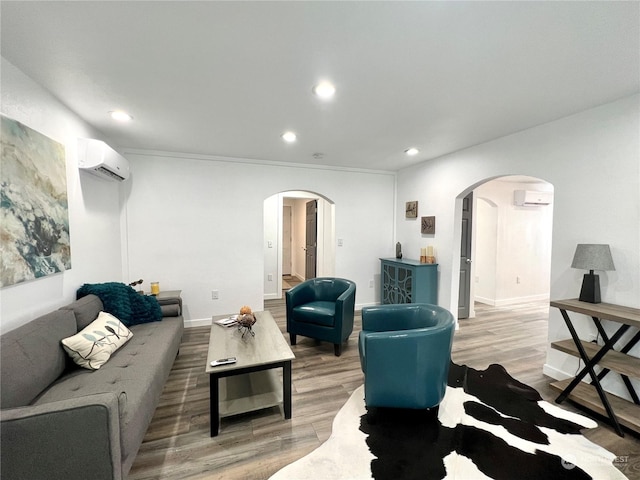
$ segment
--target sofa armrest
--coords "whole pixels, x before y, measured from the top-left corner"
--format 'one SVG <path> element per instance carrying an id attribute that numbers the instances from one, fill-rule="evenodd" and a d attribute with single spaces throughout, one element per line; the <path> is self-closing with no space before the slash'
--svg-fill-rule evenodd
<path id="1" fill-rule="evenodd" d="M 336 301 L 336 310 L 335 314 L 336 324 L 341 331 L 341 339 L 344 340 L 350 335 L 353 330 L 354 322 L 355 298 L 355 284 L 351 284 L 347 290 L 340 295 Z"/>
<path id="2" fill-rule="evenodd" d="M 103 393 L 43 404 L 0 410 L 0 477 L 5 478 L 31 480 L 57 478 L 85 480 L 110 479 L 122 480 L 121 450 L 118 399 L 114 393 Z"/>
<path id="3" fill-rule="evenodd" d="M 180 316 L 182 313 L 182 298 L 178 295 L 176 296 L 156 298 L 161 308 L 162 316 L 165 317 L 171 317 Z"/>

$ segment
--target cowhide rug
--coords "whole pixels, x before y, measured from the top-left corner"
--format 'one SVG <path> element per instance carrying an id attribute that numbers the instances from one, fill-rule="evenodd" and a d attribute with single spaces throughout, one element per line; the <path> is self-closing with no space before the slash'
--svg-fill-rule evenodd
<path id="1" fill-rule="evenodd" d="M 452 363 L 447 390 L 437 416 L 421 415 L 409 410 L 379 409 L 371 425 L 368 420 L 363 385 L 356 390 L 334 419 L 332 434 L 325 443 L 305 457 L 285 467 L 272 476 L 271 480 L 373 479 L 381 480 L 428 479 L 519 479 L 622 479 L 627 478 L 613 466 L 614 454 L 589 441 L 580 434 L 580 429 L 597 427 L 594 421 L 543 401 L 536 390 L 512 378 L 502 366 L 495 364 L 482 371 Z"/>

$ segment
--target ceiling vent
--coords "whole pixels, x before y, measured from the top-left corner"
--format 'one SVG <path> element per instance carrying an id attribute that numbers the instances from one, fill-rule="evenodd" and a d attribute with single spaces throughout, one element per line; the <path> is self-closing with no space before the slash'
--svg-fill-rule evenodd
<path id="1" fill-rule="evenodd" d="M 514 190 L 514 201 L 515 205 L 520 206 L 539 206 L 548 205 L 552 203 L 553 197 L 553 193 L 551 192 L 529 191 L 527 190 Z"/>
<path id="2" fill-rule="evenodd" d="M 109 180 L 122 181 L 126 180 L 130 176 L 128 160 L 119 154 L 103 141 L 92 139 L 78 138 L 78 165 L 80 169 Z"/>

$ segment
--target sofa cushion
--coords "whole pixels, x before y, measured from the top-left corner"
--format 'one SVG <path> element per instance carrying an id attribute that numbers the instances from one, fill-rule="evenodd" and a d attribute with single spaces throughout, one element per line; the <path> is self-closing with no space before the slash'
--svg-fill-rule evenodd
<path id="1" fill-rule="evenodd" d="M 315 324 L 329 327 L 334 325 L 335 317 L 335 303 L 328 301 L 315 301 L 294 307 L 296 321 Z"/>
<path id="2" fill-rule="evenodd" d="M 125 326 L 114 316 L 106 312 L 100 312 L 98 318 L 78 333 L 61 341 L 65 350 L 73 360 L 77 364 L 87 369 L 96 370 L 106 363 L 114 352 L 123 345 L 131 338 L 132 334 L 129 329 Z"/>
<path id="3" fill-rule="evenodd" d="M 0 346 L 0 375 L 2 379 L 1 398 L 1 409 L 29 405 L 38 395 L 59 378 L 65 369 L 67 357 L 60 342 L 63 338 L 75 334 L 77 330 L 75 317 L 72 311 L 65 310 L 56 310 L 2 335 Z"/>
<path id="4" fill-rule="evenodd" d="M 81 298 L 70 304 L 59 308 L 62 310 L 69 310 L 73 312 L 75 316 L 77 324 L 77 331 L 80 331 L 86 327 L 97 318 L 99 312 L 104 310 L 103 304 L 99 297 L 95 295 L 88 295 Z"/>

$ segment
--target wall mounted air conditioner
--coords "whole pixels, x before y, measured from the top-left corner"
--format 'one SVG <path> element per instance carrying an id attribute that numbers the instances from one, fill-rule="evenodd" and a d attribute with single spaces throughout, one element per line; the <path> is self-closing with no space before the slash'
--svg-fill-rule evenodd
<path id="1" fill-rule="evenodd" d="M 119 154 L 103 141 L 92 139 L 78 138 L 78 165 L 80 169 L 86 171 L 102 178 L 118 181 L 123 181 L 127 179 L 130 173 L 128 160 Z"/>
<path id="2" fill-rule="evenodd" d="M 548 205 L 552 203 L 553 197 L 553 193 L 551 192 L 531 191 L 525 190 L 514 190 L 514 201 L 515 205 L 520 206 L 537 206 Z"/>

